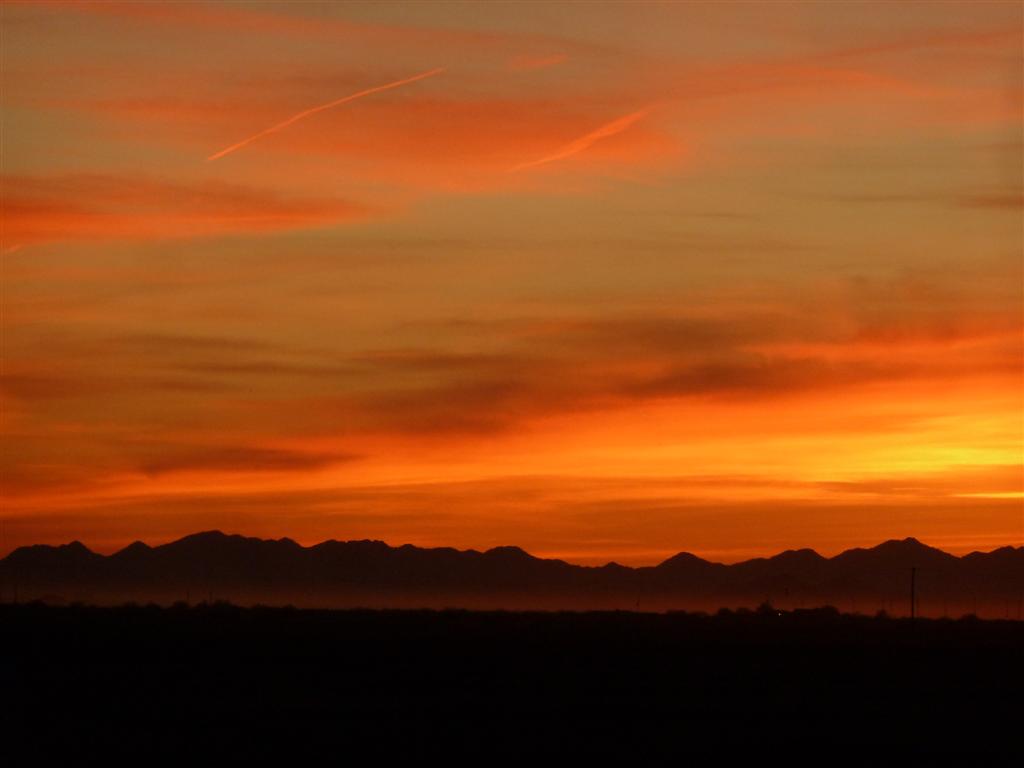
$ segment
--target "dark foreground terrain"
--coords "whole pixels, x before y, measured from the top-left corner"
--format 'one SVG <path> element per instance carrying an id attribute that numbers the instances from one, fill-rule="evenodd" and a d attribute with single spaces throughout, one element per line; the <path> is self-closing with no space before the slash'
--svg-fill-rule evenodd
<path id="1" fill-rule="evenodd" d="M 891 619 L 841 615 L 832 610 L 725 612 L 716 615 L 613 612 L 323 611 L 228 606 L 95 608 L 0 604 L 0 685 L 4 694 L 4 744 L 29 743 L 37 756 L 70 746 L 84 758 L 126 752 L 140 759 L 186 745 L 240 757 L 263 755 L 271 747 L 297 755 L 329 747 L 335 757 L 372 747 L 382 756 L 443 742 L 445 749 L 470 752 L 488 760 L 506 752 L 538 748 L 570 752 L 625 752 L 656 742 L 673 745 L 680 755 L 750 751 L 791 754 L 823 747 L 844 755 L 894 749 L 953 754 L 1011 754 L 1018 749 L 1024 677 L 1024 623 L 1009 621 Z"/>

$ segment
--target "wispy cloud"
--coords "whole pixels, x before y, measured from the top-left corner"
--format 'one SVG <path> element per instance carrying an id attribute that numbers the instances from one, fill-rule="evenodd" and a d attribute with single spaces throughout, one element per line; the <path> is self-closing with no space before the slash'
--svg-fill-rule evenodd
<path id="1" fill-rule="evenodd" d="M 63 174 L 52 176 L 4 176 L 3 185 L 12 191 L 4 199 L 5 241 L 23 244 L 79 239 L 126 239 L 201 236 L 238 232 L 268 232 L 303 228 L 352 219 L 367 214 L 367 207 L 345 200 L 305 197 L 286 197 L 275 191 L 212 181 L 178 182 L 159 178 L 110 174 Z"/>
<path id="2" fill-rule="evenodd" d="M 507 67 L 510 71 L 519 72 L 532 71 L 547 68 L 561 64 L 568 60 L 568 56 L 563 53 L 558 54 L 542 55 L 517 55 L 509 59 Z"/>
<path id="3" fill-rule="evenodd" d="M 597 142 L 623 132 L 635 123 L 647 116 L 652 108 L 648 107 L 615 119 L 578 138 L 551 154 L 544 157 L 515 166 L 511 171 L 519 171 L 549 163 L 565 159 L 584 151 Z"/>
<path id="4" fill-rule="evenodd" d="M 253 135 L 207 157 L 207 161 L 216 160 L 240 149 L 261 137 L 277 132 L 305 118 L 322 111 L 333 108 L 366 96 L 392 89 L 434 76 L 443 72 L 444 68 L 436 68 L 411 77 L 366 89 L 315 107 L 304 110 L 279 123 L 262 130 Z"/>
<path id="5" fill-rule="evenodd" d="M 1003 211 L 1018 213 L 1024 205 L 1024 193 L 1019 189 L 1008 188 L 984 191 L 928 190 L 916 192 L 865 192 L 857 194 L 834 195 L 828 198 L 844 204 L 879 204 L 883 205 L 904 204 L 940 205 L 950 207 Z"/>

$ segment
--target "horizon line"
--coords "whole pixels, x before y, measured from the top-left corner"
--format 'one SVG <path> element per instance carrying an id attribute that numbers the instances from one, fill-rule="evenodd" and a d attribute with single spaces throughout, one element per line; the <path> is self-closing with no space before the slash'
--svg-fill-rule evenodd
<path id="1" fill-rule="evenodd" d="M 825 560 L 831 560 L 851 551 L 869 551 L 887 544 L 915 544 L 960 560 L 972 554 L 987 554 L 1004 549 L 1024 549 L 1024 544 L 1005 544 L 989 550 L 972 550 L 962 555 L 958 555 L 925 543 L 916 537 L 890 538 L 870 546 L 854 546 L 842 549 L 833 555 L 825 555 L 810 547 L 797 547 L 784 549 L 768 555 L 761 555 L 729 562 L 710 560 L 687 550 L 679 550 L 655 563 L 643 565 L 626 565 L 611 559 L 598 565 L 575 562 L 558 557 L 536 555 L 517 545 L 512 544 L 498 545 L 485 549 L 468 548 L 464 549 L 448 545 L 426 546 L 409 543 L 391 544 L 381 539 L 325 539 L 312 544 L 303 544 L 288 536 L 266 538 L 238 533 L 227 533 L 220 529 L 207 529 L 187 534 L 156 544 L 149 544 L 139 539 L 106 554 L 91 548 L 78 538 L 59 544 L 28 544 L 17 546 L 0 556 L 0 563 L 6 560 L 14 553 L 23 549 L 39 547 L 54 549 L 78 545 L 90 553 L 104 558 L 113 556 L 139 544 L 151 549 L 167 546 L 192 538 L 215 535 L 225 538 L 239 538 L 252 541 L 290 543 L 305 551 L 329 543 L 347 544 L 358 543 L 381 544 L 392 550 L 411 548 L 426 551 L 442 549 L 465 553 L 484 554 L 499 550 L 517 550 L 533 559 L 554 562 L 561 562 L 580 568 L 599 568 L 615 566 L 632 570 L 657 567 L 679 556 L 692 557 L 713 565 L 730 566 L 760 560 L 768 560 L 790 553 L 808 552 Z"/>

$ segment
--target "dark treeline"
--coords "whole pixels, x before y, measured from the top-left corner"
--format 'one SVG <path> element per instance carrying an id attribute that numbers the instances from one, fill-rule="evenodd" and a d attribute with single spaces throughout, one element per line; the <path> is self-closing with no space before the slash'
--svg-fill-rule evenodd
<path id="1" fill-rule="evenodd" d="M 27 604 L 0 606 L 6 726 L 42 730 L 40 744 L 51 734 L 108 749 L 183 738 L 219 740 L 232 750 L 253 748 L 269 737 L 276 742 L 358 739 L 387 732 L 397 739 L 449 737 L 464 746 L 504 735 L 516 741 L 542 732 L 547 740 L 583 731 L 598 739 L 635 726 L 685 741 L 687 752 L 712 751 L 780 740 L 820 741 L 852 747 L 992 752 L 1012 749 L 1024 686 L 1024 623 L 1012 621 L 871 618 L 841 614 L 836 609 L 723 611 L 714 614 L 605 612 L 337 611 L 207 605 L 96 607 Z"/>

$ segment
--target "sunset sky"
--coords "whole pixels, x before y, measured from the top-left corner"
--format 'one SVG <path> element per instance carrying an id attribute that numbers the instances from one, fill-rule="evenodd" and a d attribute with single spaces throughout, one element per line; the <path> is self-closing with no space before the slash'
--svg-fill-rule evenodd
<path id="1" fill-rule="evenodd" d="M 653 564 L 680 550 L 727 562 L 803 546 L 826 554 L 908 535 L 955 553 L 1024 543 L 1024 5 L 1018 2 L 920 3 L 82 3 L 3 3 L 2 492 L 0 555 L 21 544 L 80 540 L 100 552 L 210 529 L 313 543 L 330 537 L 481 549 L 507 544 L 580 563 Z"/>

